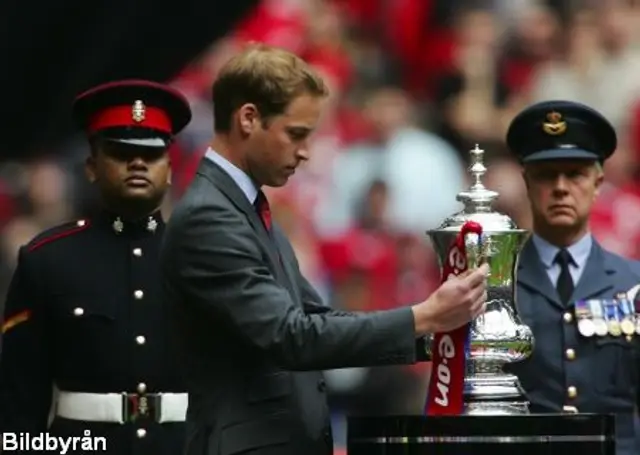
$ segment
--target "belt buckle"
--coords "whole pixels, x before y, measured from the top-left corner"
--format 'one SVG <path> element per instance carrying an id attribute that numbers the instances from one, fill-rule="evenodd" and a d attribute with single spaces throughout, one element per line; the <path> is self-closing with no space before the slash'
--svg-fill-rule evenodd
<path id="1" fill-rule="evenodd" d="M 143 420 L 159 422 L 161 410 L 161 394 L 157 393 L 149 394 L 129 393 L 123 392 L 123 423 L 131 423 Z"/>

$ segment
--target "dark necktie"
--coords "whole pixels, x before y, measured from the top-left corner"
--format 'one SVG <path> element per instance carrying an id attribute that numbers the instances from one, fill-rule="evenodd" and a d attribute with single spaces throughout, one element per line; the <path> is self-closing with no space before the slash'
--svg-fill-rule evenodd
<path id="1" fill-rule="evenodd" d="M 272 223 L 270 206 L 268 200 L 262 191 L 259 191 L 254 204 L 255 208 L 260 217 L 265 228 L 272 240 L 273 245 L 276 249 L 281 266 L 284 268 L 282 257 L 279 252 L 275 240 L 272 235 Z"/>
<path id="2" fill-rule="evenodd" d="M 561 249 L 556 256 L 555 261 L 560 267 L 561 271 L 557 281 L 556 288 L 561 301 L 566 305 L 569 301 L 574 289 L 574 283 L 570 272 L 569 265 L 573 263 L 573 259 L 570 253 L 565 249 Z"/>
<path id="3" fill-rule="evenodd" d="M 271 226 L 272 228 L 271 219 L 271 212 L 269 203 L 266 197 L 262 191 L 259 191 L 255 201 L 255 206 L 258 213 L 267 231 L 271 234 Z"/>

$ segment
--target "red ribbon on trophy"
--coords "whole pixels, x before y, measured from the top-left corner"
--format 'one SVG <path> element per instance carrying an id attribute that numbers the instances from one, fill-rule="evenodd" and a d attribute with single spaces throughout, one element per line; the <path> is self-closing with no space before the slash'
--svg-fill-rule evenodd
<path id="1" fill-rule="evenodd" d="M 460 415 L 464 409 L 463 396 L 465 369 L 468 347 L 469 323 L 450 332 L 434 334 L 432 349 L 432 366 L 425 411 L 425 415 Z M 455 240 L 449 249 L 446 261 L 443 265 L 442 276 L 442 282 L 459 275 L 468 269 L 467 254 L 465 244 L 465 236 L 473 232 L 480 236 L 482 232 L 482 226 L 476 222 L 468 221 L 462 227 Z"/>

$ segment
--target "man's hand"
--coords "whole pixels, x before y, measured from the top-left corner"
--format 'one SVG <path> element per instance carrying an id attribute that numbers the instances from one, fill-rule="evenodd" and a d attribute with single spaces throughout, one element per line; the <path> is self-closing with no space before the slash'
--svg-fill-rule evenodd
<path id="1" fill-rule="evenodd" d="M 427 300 L 412 307 L 414 315 L 416 335 L 418 337 L 428 334 L 451 331 L 467 323 L 485 311 L 487 298 L 486 283 L 486 278 L 489 272 L 489 267 L 486 263 L 479 268 L 448 280 L 442 284 Z"/>

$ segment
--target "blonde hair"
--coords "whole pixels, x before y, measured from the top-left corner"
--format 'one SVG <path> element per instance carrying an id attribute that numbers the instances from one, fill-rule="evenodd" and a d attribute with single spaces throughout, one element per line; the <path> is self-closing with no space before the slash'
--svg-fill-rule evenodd
<path id="1" fill-rule="evenodd" d="M 284 112 L 292 100 L 304 94 L 321 97 L 327 96 L 329 91 L 322 77 L 309 65 L 299 57 L 285 50 L 261 44 L 252 44 L 230 59 L 221 69 L 212 87 L 212 98 L 216 132 L 228 132 L 231 128 L 231 119 L 234 112 L 244 104 L 249 103 L 255 104 L 262 118 L 266 120 Z"/>

